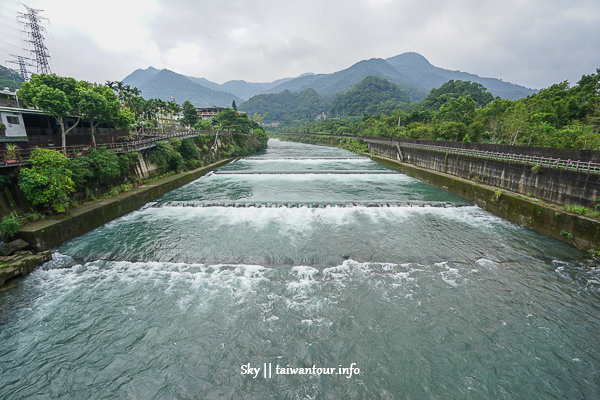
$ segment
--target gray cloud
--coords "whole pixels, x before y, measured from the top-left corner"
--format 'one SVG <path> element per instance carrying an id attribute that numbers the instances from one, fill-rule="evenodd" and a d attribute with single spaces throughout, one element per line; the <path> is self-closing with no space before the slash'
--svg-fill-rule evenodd
<path id="1" fill-rule="evenodd" d="M 138 67 L 168 68 L 187 75 L 202 77 L 221 83 L 233 79 L 261 82 L 299 75 L 306 72 L 328 73 L 343 69 L 361 60 L 375 57 L 387 58 L 409 51 L 419 52 L 436 66 L 493 77 L 535 88 L 545 87 L 564 80 L 574 83 L 584 74 L 594 73 L 600 65 L 600 47 L 597 42 L 600 32 L 600 4 L 595 0 L 577 0 L 568 2 L 551 0 L 514 0 L 492 1 L 460 0 L 401 1 L 393 0 L 320 0 L 290 1 L 268 0 L 222 1 L 154 0 L 158 9 L 142 21 L 148 32 L 139 52 L 112 51 L 104 44 L 101 48 L 94 33 L 81 34 L 66 28 L 55 36 L 62 73 L 100 82 L 110 79 L 121 79 Z"/>

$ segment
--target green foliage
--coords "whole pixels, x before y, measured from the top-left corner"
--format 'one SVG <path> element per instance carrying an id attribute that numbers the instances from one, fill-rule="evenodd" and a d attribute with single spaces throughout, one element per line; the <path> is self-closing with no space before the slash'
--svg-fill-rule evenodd
<path id="1" fill-rule="evenodd" d="M 368 151 L 368 145 L 361 139 L 347 138 L 343 138 L 339 140 L 339 147 L 353 152 L 359 154 L 364 153 Z"/>
<path id="2" fill-rule="evenodd" d="M 175 154 L 176 152 L 170 143 L 165 141 L 160 141 L 162 142 L 157 142 L 155 147 L 151 149 L 149 156 L 149 160 L 153 163 L 164 167 L 168 166 L 171 159 Z"/>
<path id="3" fill-rule="evenodd" d="M 18 150 L 18 146 L 14 143 L 7 143 L 6 146 L 7 154 L 6 152 L 6 157 L 9 158 L 15 158 L 16 156 L 16 151 Z"/>
<path id="4" fill-rule="evenodd" d="M 274 94 L 263 94 L 255 96 L 239 105 L 239 109 L 245 111 L 251 115 L 256 115 L 258 120 L 254 120 L 258 123 L 263 122 L 282 122 L 289 125 L 295 121 L 307 120 L 314 121 L 314 118 L 329 110 L 329 103 L 313 89 L 306 89 L 299 92 L 292 92 L 289 90 Z"/>
<path id="5" fill-rule="evenodd" d="M 121 174 L 121 166 L 119 160 L 119 156 L 111 150 L 103 149 L 92 150 L 92 152 L 86 156 L 89 160 L 91 168 L 93 172 L 93 178 L 101 184 L 106 185 L 112 180 L 120 176 Z"/>
<path id="6" fill-rule="evenodd" d="M 0 221 L 0 238 L 4 241 L 8 240 L 16 235 L 19 231 L 20 227 L 22 223 L 22 219 L 15 210 L 8 215 L 3 217 Z"/>
<path id="7" fill-rule="evenodd" d="M 565 205 L 564 208 L 566 211 L 593 218 L 600 218 L 600 212 L 596 210 L 592 210 L 586 207 L 578 205 Z"/>
<path id="8" fill-rule="evenodd" d="M 94 177 L 94 173 L 91 161 L 87 156 L 78 156 L 71 160 L 68 167 L 72 174 L 72 179 L 76 188 L 79 189 L 84 189 L 93 178 Z"/>
<path id="9" fill-rule="evenodd" d="M 200 157 L 200 152 L 198 148 L 195 144 L 193 140 L 188 138 L 183 140 L 179 149 L 179 151 L 184 159 L 187 160 L 196 159 L 197 161 Z"/>
<path id="10" fill-rule="evenodd" d="M 561 235 L 568 236 L 566 237 L 570 240 L 573 240 L 574 238 L 574 237 L 572 233 L 565 230 L 561 230 Z"/>
<path id="11" fill-rule="evenodd" d="M 409 97 L 394 84 L 385 79 L 374 76 L 368 76 L 359 83 L 345 93 L 336 95 L 332 103 L 330 113 L 339 116 L 354 116 L 366 114 L 373 115 L 390 112 L 397 108 L 401 102 L 407 103 L 410 102 Z"/>
<path id="12" fill-rule="evenodd" d="M 430 95 L 419 104 L 399 105 L 397 109 L 374 116 L 365 113 L 362 119 L 356 117 L 299 124 L 286 127 L 285 131 L 326 134 L 391 137 L 434 140 L 463 141 L 575 149 L 600 150 L 600 68 L 595 74 L 584 75 L 576 86 L 570 87 L 568 82 L 556 84 L 524 99 L 516 101 L 495 99 L 480 85 L 469 82 L 451 81 L 431 91 Z"/>
<path id="13" fill-rule="evenodd" d="M 420 105 L 422 109 L 438 110 L 444 104 L 452 99 L 465 98 L 469 95 L 479 107 L 483 107 L 494 100 L 493 95 L 487 91 L 487 89 L 480 84 L 468 81 L 455 80 L 449 80 L 437 89 L 432 89 L 427 97 L 421 101 Z"/>
<path id="14" fill-rule="evenodd" d="M 259 149 L 263 149 L 267 148 L 267 143 L 269 139 L 268 135 L 267 134 L 264 130 L 265 129 L 254 129 L 252 133 L 252 137 L 256 138 L 258 140 L 259 144 Z"/>
<path id="15" fill-rule="evenodd" d="M 8 87 L 12 91 L 18 90 L 23 82 L 24 82 L 20 75 L 7 68 L 3 66 L 0 66 L 0 88 Z"/>
<path id="16" fill-rule="evenodd" d="M 198 111 L 195 107 L 191 102 L 186 100 L 182 105 L 182 112 L 183 116 L 180 121 L 183 124 L 187 126 L 194 126 L 199 122 L 199 118 Z"/>
<path id="17" fill-rule="evenodd" d="M 19 186 L 23 192 L 27 200 L 34 206 L 39 205 L 51 207 L 58 212 L 62 212 L 66 211 L 68 203 L 68 194 L 74 191 L 74 185 L 71 178 L 72 172 L 68 168 L 69 160 L 58 152 L 54 150 L 36 148 L 32 153 L 30 159 L 31 163 L 31 167 L 21 169 L 19 180 Z"/>
<path id="18" fill-rule="evenodd" d="M 469 94 L 466 97 L 452 98 L 441 106 L 437 114 L 436 119 L 441 122 L 452 122 L 461 123 L 467 126 L 473 122 L 476 112 L 476 104 Z"/>
<path id="19" fill-rule="evenodd" d="M 468 131 L 467 127 L 464 123 L 460 122 L 445 122 L 439 125 L 435 125 L 433 128 L 433 132 L 434 138 L 439 140 L 456 141 L 462 141 L 466 136 Z"/>
<path id="20" fill-rule="evenodd" d="M 247 114 L 239 114 L 235 111 L 229 108 L 225 108 L 216 116 L 212 118 L 213 125 L 218 126 L 222 130 L 231 130 L 242 133 L 249 133 L 251 129 L 255 123 L 249 119 Z"/>
<path id="21" fill-rule="evenodd" d="M 212 126 L 211 122 L 207 121 L 200 121 L 194 125 L 194 129 L 199 130 L 206 131 L 210 131 L 212 130 Z"/>

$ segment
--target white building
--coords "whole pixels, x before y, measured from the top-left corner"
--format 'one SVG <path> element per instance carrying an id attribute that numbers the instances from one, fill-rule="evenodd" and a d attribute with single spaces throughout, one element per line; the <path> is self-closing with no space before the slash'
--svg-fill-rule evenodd
<path id="1" fill-rule="evenodd" d="M 22 112 L 26 111 L 30 112 L 30 110 L 20 109 L 17 100 L 16 93 L 12 92 L 7 88 L 4 88 L 0 93 L 0 121 L 6 128 L 6 130 L 0 130 L 0 142 L 27 141 L 27 134 L 24 123 Z"/>

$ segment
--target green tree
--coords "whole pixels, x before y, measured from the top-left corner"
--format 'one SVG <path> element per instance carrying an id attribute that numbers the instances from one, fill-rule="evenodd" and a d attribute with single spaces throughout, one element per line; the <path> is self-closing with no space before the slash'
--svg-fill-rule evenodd
<path id="1" fill-rule="evenodd" d="M 487 91 L 487 89 L 480 84 L 468 81 L 455 80 L 450 80 L 438 88 L 432 89 L 427 97 L 420 102 L 420 107 L 427 109 L 438 110 L 445 103 L 454 98 L 466 97 L 469 94 L 479 107 L 483 107 L 494 100 L 493 95 Z"/>
<path id="2" fill-rule="evenodd" d="M 190 126 L 191 127 L 198 123 L 199 119 L 198 112 L 194 105 L 189 101 L 186 100 L 182 105 L 182 110 L 183 116 L 181 120 L 181 123 L 186 126 Z"/>
<path id="3" fill-rule="evenodd" d="M 33 206 L 40 205 L 53 208 L 56 212 L 65 212 L 68 206 L 68 194 L 74 191 L 74 184 L 71 178 L 73 172 L 68 168 L 69 159 L 54 150 L 36 148 L 32 153 L 30 159 L 31 167 L 21 169 L 19 177 L 19 186 L 27 199 Z"/>
<path id="4" fill-rule="evenodd" d="M 362 81 L 346 92 L 336 95 L 331 106 L 330 113 L 340 116 L 342 115 L 351 116 L 362 115 L 365 113 L 372 115 L 378 114 L 384 112 L 390 112 L 399 106 L 400 103 L 406 103 L 410 102 L 410 98 L 394 84 L 385 79 L 374 76 L 366 76 Z"/>
<path id="5" fill-rule="evenodd" d="M 473 122 L 476 112 L 476 104 L 469 94 L 466 97 L 452 98 L 447 102 L 442 105 L 438 112 L 436 117 L 438 121 L 445 122 L 457 122 L 469 125 Z"/>
<path id="6" fill-rule="evenodd" d="M 250 121 L 247 114 L 239 114 L 235 111 L 229 108 L 224 108 L 217 116 L 213 117 L 213 125 L 218 126 L 224 130 L 231 130 L 242 133 L 248 133 L 252 127 L 252 121 Z"/>
<path id="7" fill-rule="evenodd" d="M 59 77 L 55 75 L 33 75 L 30 81 L 23 84 L 18 94 L 20 99 L 28 106 L 34 106 L 55 118 L 61 127 L 62 146 L 63 154 L 66 155 L 66 134 L 75 127 L 81 118 L 78 107 L 81 93 L 80 86 L 74 78 Z M 77 123 L 68 129 L 65 129 L 65 125 L 64 118 L 68 116 L 77 116 Z"/>

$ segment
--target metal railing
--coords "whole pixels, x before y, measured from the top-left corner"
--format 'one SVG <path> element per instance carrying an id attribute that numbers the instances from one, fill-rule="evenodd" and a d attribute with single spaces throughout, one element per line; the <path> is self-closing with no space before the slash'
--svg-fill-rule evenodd
<path id="1" fill-rule="evenodd" d="M 112 143 L 98 144 L 96 148 L 113 150 L 117 153 L 126 153 L 146 149 L 155 146 L 157 142 L 167 140 L 173 138 L 180 138 L 182 139 L 194 137 L 203 134 L 215 134 L 223 136 L 230 136 L 234 133 L 231 131 L 205 131 L 187 130 L 165 135 L 158 135 L 154 137 L 133 141 Z M 0 150 L 0 168 L 21 165 L 26 165 L 30 163 L 29 159 L 34 148 L 28 148 L 26 149 L 16 149 L 12 152 L 8 150 Z M 89 144 L 88 145 L 66 146 L 66 154 L 68 158 L 72 158 L 90 153 L 95 147 Z M 44 147 L 62 152 L 62 146 L 57 146 L 53 147 Z"/>
<path id="2" fill-rule="evenodd" d="M 439 146 L 427 144 L 401 142 L 392 138 L 386 138 L 366 137 L 346 135 L 307 134 L 293 133 L 278 133 L 278 134 L 298 136 L 322 136 L 346 138 L 354 138 L 361 139 L 368 142 L 394 145 L 399 147 L 421 149 L 446 153 L 462 155 L 490 160 L 519 163 L 527 165 L 538 166 L 557 169 L 569 170 L 600 174 L 600 164 L 598 163 L 576 160 L 518 154 L 487 151 L 483 150 L 467 149 L 457 147 Z"/>
<path id="3" fill-rule="evenodd" d="M 590 173 L 600 173 L 600 164 L 592 162 L 586 162 L 577 160 L 554 158 L 548 157 L 496 152 L 462 148 L 413 143 L 400 143 L 393 141 L 392 143 L 408 148 L 422 149 L 452 154 L 463 155 L 473 157 L 506 162 L 513 162 L 528 165 L 559 169 L 579 171 Z M 382 143 L 390 143 L 390 140 L 381 140 L 370 138 L 368 139 L 362 139 L 367 142 Z"/>

